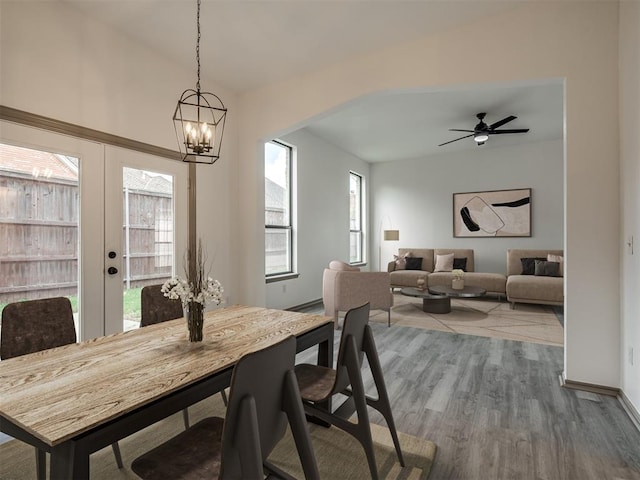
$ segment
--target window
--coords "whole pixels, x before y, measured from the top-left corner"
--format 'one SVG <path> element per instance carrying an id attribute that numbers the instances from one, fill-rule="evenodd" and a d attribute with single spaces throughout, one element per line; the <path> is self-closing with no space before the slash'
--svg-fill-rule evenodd
<path id="1" fill-rule="evenodd" d="M 265 271 L 267 277 L 293 273 L 293 234 L 292 197 L 292 147 L 274 140 L 269 142 L 265 143 Z"/>
<path id="2" fill-rule="evenodd" d="M 363 211 L 362 194 L 362 176 L 350 171 L 350 259 L 350 263 L 363 263 L 363 241 L 362 216 Z"/>

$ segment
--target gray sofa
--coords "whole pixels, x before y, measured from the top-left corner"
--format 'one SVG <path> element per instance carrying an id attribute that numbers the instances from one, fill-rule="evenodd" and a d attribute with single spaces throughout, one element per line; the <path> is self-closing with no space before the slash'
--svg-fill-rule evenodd
<path id="1" fill-rule="evenodd" d="M 450 272 L 434 272 L 437 255 L 443 255 L 453 253 L 456 259 L 466 258 L 466 264 L 464 278 L 465 286 L 476 286 L 484 289 L 490 294 L 504 296 L 506 291 L 506 276 L 502 274 L 492 273 L 475 272 L 474 257 L 474 249 L 435 249 L 413 248 L 400 248 L 398 252 L 399 257 L 410 253 L 412 257 L 422 257 L 422 265 L 420 270 L 397 270 L 395 261 L 389 262 L 387 269 L 390 274 L 392 288 L 416 287 L 418 278 L 424 279 L 427 286 L 450 286 L 454 275 Z"/>
<path id="2" fill-rule="evenodd" d="M 508 249 L 507 254 L 507 274 L 506 291 L 507 299 L 514 307 L 516 303 L 526 303 L 556 305 L 564 305 L 564 278 L 560 276 L 546 276 L 531 274 L 523 275 L 522 258 L 542 258 L 546 259 L 549 254 L 563 256 L 563 250 L 540 250 L 518 249 Z"/>

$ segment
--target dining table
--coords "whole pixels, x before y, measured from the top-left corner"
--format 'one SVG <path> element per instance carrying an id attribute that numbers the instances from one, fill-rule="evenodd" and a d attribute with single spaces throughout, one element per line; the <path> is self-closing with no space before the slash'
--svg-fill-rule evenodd
<path id="1" fill-rule="evenodd" d="M 189 342 L 186 323 L 183 318 L 0 361 L 0 431 L 51 454 L 50 479 L 84 479 L 90 476 L 90 454 L 229 387 L 234 366 L 242 356 L 274 344 L 291 335 L 295 336 L 298 352 L 318 345 L 318 365 L 333 366 L 334 328 L 332 318 L 320 315 L 250 306 L 234 305 L 205 312 L 203 342 Z"/>

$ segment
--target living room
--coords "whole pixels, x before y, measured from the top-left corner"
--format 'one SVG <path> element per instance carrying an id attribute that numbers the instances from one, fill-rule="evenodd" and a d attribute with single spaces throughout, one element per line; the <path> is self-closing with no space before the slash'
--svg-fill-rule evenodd
<path id="1" fill-rule="evenodd" d="M 313 251 L 314 255 L 298 255 L 296 269 L 301 278 L 267 284 L 267 305 L 278 308 L 287 308 L 319 299 L 321 295 L 321 271 L 334 259 L 349 262 L 349 238 L 338 233 L 348 225 L 348 213 L 345 202 L 346 180 L 351 170 L 363 176 L 367 198 L 365 202 L 365 270 L 386 270 L 398 248 L 470 248 L 475 250 L 475 270 L 481 272 L 506 273 L 506 251 L 510 248 L 562 248 L 564 244 L 562 104 L 562 84 L 532 87 L 494 87 L 494 91 L 504 90 L 503 97 L 529 96 L 529 101 L 536 101 L 531 95 L 532 88 L 549 99 L 547 103 L 555 103 L 555 108 L 544 108 L 548 123 L 558 125 L 556 138 L 535 141 L 522 134 L 505 146 L 502 142 L 505 136 L 495 137 L 491 145 L 478 146 L 469 138 L 466 150 L 450 152 L 444 146 L 434 152 L 438 145 L 429 145 L 429 153 L 419 158 L 410 158 L 397 151 L 400 158 L 370 163 L 336 146 L 337 142 L 314 134 L 313 126 L 282 136 L 281 140 L 295 147 L 296 164 L 298 236 L 296 246 L 299 252 Z M 532 235 L 518 238 L 453 238 L 453 193 L 532 188 L 531 225 Z M 381 242 L 382 230 L 397 229 L 400 233 L 399 241 Z M 446 97 L 463 96 L 466 100 L 476 92 L 470 85 L 465 92 L 453 91 Z M 444 126 L 438 130 L 443 142 L 463 134 L 449 133 Z M 358 140 L 348 134 L 351 144 L 361 147 L 368 139 Z M 435 118 L 451 115 L 449 110 L 431 114 Z M 415 102 L 422 97 L 414 93 L 408 95 Z M 394 127 L 389 125 L 388 136 L 395 136 Z M 386 118 L 390 122 L 401 122 L 401 117 Z"/>
<path id="2" fill-rule="evenodd" d="M 216 275 L 228 289 L 228 302 L 265 305 L 278 285 L 264 285 L 263 187 L 262 146 L 266 140 L 297 135 L 297 143 L 318 141 L 303 132 L 294 133 L 309 120 L 371 93 L 467 84 L 485 84 L 560 78 L 565 92 L 566 143 L 547 144 L 546 155 L 528 149 L 530 169 L 560 154 L 561 174 L 553 175 L 565 181 L 545 213 L 560 215 L 564 204 L 564 224 L 555 224 L 553 246 L 563 237 L 567 259 L 565 373 L 568 380 L 620 389 L 637 411 L 640 407 L 640 337 L 638 288 L 640 276 L 638 257 L 627 244 L 638 238 L 638 83 L 639 10 L 636 2 L 525 2 L 517 8 L 397 45 L 392 45 L 285 79 L 239 92 L 217 85 L 212 77 L 210 88 L 222 97 L 231 113 L 222 158 L 214 167 L 198 166 L 198 199 L 201 205 L 213 205 L 216 212 L 198 209 L 199 234 L 216 248 Z M 163 54 L 66 5 L 43 2 L 2 2 L 2 51 L 1 104 L 29 112 L 172 149 L 176 148 L 170 117 L 178 93 L 193 83 L 193 67 L 172 62 Z M 408 175 L 391 164 L 371 167 L 355 157 L 343 169 L 363 172 L 376 196 L 370 200 L 369 256 L 375 260 L 378 223 L 388 217 L 400 230 L 402 246 L 447 247 L 452 239 L 449 221 L 451 193 L 475 191 L 474 185 L 450 183 L 439 197 L 443 205 L 436 218 L 411 220 L 408 214 L 387 203 L 386 179 L 402 184 Z M 334 228 L 304 233 L 333 249 L 314 268 L 317 293 L 326 260 L 345 257 L 347 237 L 338 242 Z M 526 178 L 513 187 L 533 187 L 533 216 L 543 213 L 544 196 L 535 194 L 542 186 Z M 318 294 L 298 301 L 297 283 L 286 284 L 291 301 L 274 300 L 274 304 L 287 307 L 318 298 Z M 479 269 L 499 269 L 498 258 L 475 247 Z M 503 158 L 479 158 L 483 163 L 512 162 L 509 158 L 524 155 L 524 149 L 508 149 Z M 342 218 L 339 225 L 348 225 L 347 209 L 331 212 L 316 204 L 318 215 Z M 330 199 L 338 195 L 333 178 L 315 177 Z M 480 45 L 502 46 L 496 53 L 475 55 Z M 495 188 L 511 188 L 512 176 L 495 182 Z M 461 163 L 463 159 L 443 156 L 441 163 Z M 325 145 L 331 155 L 323 155 L 323 162 L 331 161 L 336 151 Z M 435 201 L 428 196 L 406 199 L 411 202 Z M 504 252 L 503 240 L 487 239 L 481 243 L 496 242 Z M 384 245 L 387 259 L 396 246 Z M 408 178 L 424 179 L 424 171 Z M 403 243 L 415 237 L 417 245 Z"/>

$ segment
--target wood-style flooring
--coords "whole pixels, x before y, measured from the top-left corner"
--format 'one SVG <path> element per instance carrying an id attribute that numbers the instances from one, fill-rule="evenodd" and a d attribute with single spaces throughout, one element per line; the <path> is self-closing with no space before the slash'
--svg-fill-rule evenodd
<path id="1" fill-rule="evenodd" d="M 390 327 L 371 322 L 399 431 L 434 441 L 439 448 L 430 479 L 540 479 L 561 480 L 640 479 L 640 434 L 616 398 L 567 389 L 560 386 L 558 377 L 563 368 L 563 347 L 397 326 Z M 314 361 L 313 352 L 309 351 L 299 355 L 298 361 Z M 371 421 L 385 425 L 381 416 L 371 409 Z M 368 392 L 376 392 L 367 371 L 366 378 Z M 336 353 L 340 332 L 336 330 Z"/>

